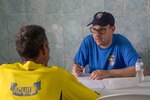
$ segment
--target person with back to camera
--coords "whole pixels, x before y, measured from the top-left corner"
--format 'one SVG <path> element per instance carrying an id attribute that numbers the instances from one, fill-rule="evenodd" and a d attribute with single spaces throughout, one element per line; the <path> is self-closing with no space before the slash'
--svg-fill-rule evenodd
<path id="1" fill-rule="evenodd" d="M 99 97 L 101 95 L 97 93 L 84 86 L 71 74 L 62 68 L 61 68 L 57 66 L 47 66 L 49 58 L 49 50 L 50 52 L 47 36 L 46 38 L 45 30 L 43 27 L 36 25 L 27 25 L 22 27 L 21 26 L 20 30 L 17 35 L 16 44 L 16 49 L 21 57 L 23 61 L 24 62 L 18 62 L 11 64 L 4 64 L 0 66 L 0 100 L 94 100 Z"/>
<path id="2" fill-rule="evenodd" d="M 94 17 L 91 23 L 90 23 L 86 26 L 92 25 L 90 28 L 90 30 L 92 34 L 89 35 L 84 38 L 76 55 L 74 59 L 74 63 L 73 65 L 72 72 L 74 76 L 82 76 L 82 73 L 85 66 L 88 65 L 90 70 L 89 73 L 91 73 L 90 75 L 90 79 L 97 80 L 110 77 L 126 77 L 135 76 L 136 71 L 135 70 L 135 65 L 136 61 L 139 57 L 139 56 L 134 48 L 128 39 L 123 36 L 124 35 L 118 34 L 114 34 L 115 30 L 115 21 L 114 17 L 111 13 L 107 12 L 97 12 L 94 16 Z"/>

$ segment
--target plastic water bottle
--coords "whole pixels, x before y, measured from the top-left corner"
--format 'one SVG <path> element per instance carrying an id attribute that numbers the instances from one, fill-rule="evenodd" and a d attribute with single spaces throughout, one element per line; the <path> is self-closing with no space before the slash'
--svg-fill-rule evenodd
<path id="1" fill-rule="evenodd" d="M 144 81 L 144 75 L 143 71 L 144 71 L 143 63 L 141 58 L 140 58 L 138 59 L 137 60 L 135 65 L 136 73 L 136 78 L 140 81 L 138 82 Z"/>

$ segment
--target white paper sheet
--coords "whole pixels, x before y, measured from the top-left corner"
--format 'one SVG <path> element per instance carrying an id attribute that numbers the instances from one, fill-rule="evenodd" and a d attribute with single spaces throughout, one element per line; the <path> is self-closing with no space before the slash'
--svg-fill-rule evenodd
<path id="1" fill-rule="evenodd" d="M 128 77 L 124 78 L 110 78 L 102 80 L 103 86 L 104 84 L 105 88 L 109 89 L 113 89 L 126 88 L 132 87 L 139 86 L 139 83 L 137 78 L 133 77 Z"/>
<path id="2" fill-rule="evenodd" d="M 82 84 L 93 90 L 98 89 L 96 88 L 101 89 L 99 91 L 103 89 L 104 87 L 100 80 L 91 80 L 89 77 L 89 75 L 85 75 L 82 77 L 76 77 Z"/>
<path id="3" fill-rule="evenodd" d="M 83 77 L 76 77 L 82 84 L 93 90 L 100 89 L 97 91 L 100 91 L 105 88 L 110 89 L 119 89 L 123 88 L 138 87 L 136 86 L 140 87 L 138 86 L 143 87 L 150 86 L 150 77 L 148 80 L 148 77 L 145 77 L 145 80 L 143 82 L 139 83 L 137 79 L 134 77 L 130 77 L 114 78 L 108 78 L 101 80 L 92 80 L 89 78 L 89 74 L 84 74 Z"/>

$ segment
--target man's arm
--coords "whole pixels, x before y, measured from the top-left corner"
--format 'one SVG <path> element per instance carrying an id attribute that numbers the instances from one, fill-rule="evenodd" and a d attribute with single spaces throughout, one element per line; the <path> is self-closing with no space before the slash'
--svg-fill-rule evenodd
<path id="1" fill-rule="evenodd" d="M 110 77 L 128 77 L 135 76 L 136 72 L 135 70 L 135 66 L 130 66 L 132 67 L 129 67 L 121 69 L 117 69 L 111 70 L 109 71 L 110 75 Z"/>
<path id="2" fill-rule="evenodd" d="M 109 71 L 111 76 L 114 77 L 120 76 L 121 77 L 131 77 L 136 75 L 136 73 L 135 66 L 130 66 L 132 67 L 122 68 L 124 69 L 111 70 Z M 144 71 L 144 75 L 146 75 L 147 74 L 147 70 L 145 66 Z"/>
<path id="3" fill-rule="evenodd" d="M 105 78 L 114 77 L 131 77 L 136 75 L 135 66 L 131 66 L 126 68 L 120 69 L 106 70 L 97 70 L 92 72 L 90 78 L 94 80 L 97 80 Z M 146 67 L 144 70 L 144 75 L 148 74 L 147 73 Z"/>

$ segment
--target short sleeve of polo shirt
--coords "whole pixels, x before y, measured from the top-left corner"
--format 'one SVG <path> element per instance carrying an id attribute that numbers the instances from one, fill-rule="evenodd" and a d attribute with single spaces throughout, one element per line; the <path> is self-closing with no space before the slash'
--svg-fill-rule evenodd
<path id="1" fill-rule="evenodd" d="M 81 84 L 73 75 L 69 74 L 65 74 L 65 76 L 64 81 L 65 79 L 63 86 L 62 96 L 63 100 L 95 100 L 101 96 L 101 95 L 90 89 Z"/>
<path id="2" fill-rule="evenodd" d="M 76 55 L 74 59 L 74 62 L 76 62 L 80 64 L 82 66 L 86 66 L 89 62 L 89 58 L 88 60 L 89 55 L 88 52 L 89 54 L 88 47 L 89 49 L 88 43 L 89 45 L 89 36 L 88 36 L 84 38 L 80 46 L 79 50 L 78 50 Z"/>
<path id="3" fill-rule="evenodd" d="M 124 59 L 126 66 L 134 66 L 136 61 L 139 57 L 138 53 L 136 51 L 131 43 L 128 39 L 124 37 L 125 38 L 122 38 L 120 39 L 121 43 L 120 41 L 121 45 L 121 49 L 122 55 Z"/>

